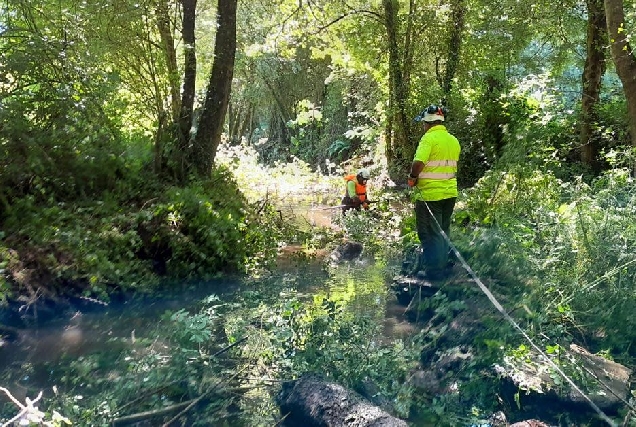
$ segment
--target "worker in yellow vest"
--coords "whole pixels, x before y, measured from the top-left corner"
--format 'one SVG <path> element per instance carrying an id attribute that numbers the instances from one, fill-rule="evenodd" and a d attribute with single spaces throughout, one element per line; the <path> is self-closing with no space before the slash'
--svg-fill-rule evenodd
<path id="1" fill-rule="evenodd" d="M 370 172 L 366 169 L 360 169 L 356 175 L 351 174 L 344 177 L 346 184 L 346 190 L 341 202 L 343 213 L 346 213 L 348 210 L 353 209 L 360 211 L 361 207 L 366 210 L 369 206 L 369 201 L 368 201 L 366 185 L 370 177 Z"/>
<path id="2" fill-rule="evenodd" d="M 446 109 L 435 105 L 430 105 L 416 117 L 415 121 L 423 123 L 425 132 L 419 142 L 411 167 L 408 183 L 414 190 L 416 223 L 417 231 L 423 251 L 423 266 L 425 270 L 425 277 L 434 280 L 445 278 L 449 247 L 442 231 L 450 238 L 450 226 L 451 218 L 458 193 L 456 175 L 461 148 L 457 138 L 450 134 L 444 125 Z"/>

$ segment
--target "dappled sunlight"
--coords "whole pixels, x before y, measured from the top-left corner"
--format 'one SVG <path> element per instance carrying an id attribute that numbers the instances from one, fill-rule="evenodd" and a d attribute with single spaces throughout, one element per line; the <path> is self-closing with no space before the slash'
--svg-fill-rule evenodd
<path id="1" fill-rule="evenodd" d="M 275 397 L 290 382 L 310 371 L 357 392 L 378 407 L 417 426 L 491 426 L 512 424 L 530 415 L 548 424 L 578 426 L 634 424 L 636 392 L 629 380 L 636 361 L 636 168 L 636 62 L 628 44 L 636 37 L 634 1 L 544 2 L 521 0 L 427 2 L 298 0 L 243 2 L 22 0 L 3 2 L 0 13 L 0 366 L 0 424 L 33 423 L 92 425 L 211 425 L 222 427 L 296 426 Z M 460 187 L 448 237 L 454 260 L 443 266 L 448 278 L 437 280 L 421 220 L 417 231 L 413 199 L 438 197 L 412 188 L 421 162 L 426 169 L 418 187 Z M 429 103 L 461 146 L 461 156 L 441 159 L 438 146 L 417 143 L 430 129 L 412 118 Z M 615 420 L 608 420 L 582 406 L 578 396 L 592 395 Z M 606 367 L 620 365 L 618 387 L 605 388 Z M 518 379 L 520 366 L 537 365 L 527 381 Z M 569 351 L 579 346 L 587 361 L 583 363 Z"/>
<path id="2" fill-rule="evenodd" d="M 331 203 L 338 204 L 343 191 L 342 177 L 344 172 L 334 175 L 326 175 L 313 171 L 310 165 L 296 157 L 289 163 L 279 162 L 273 167 L 267 166 L 260 162 L 258 154 L 254 148 L 245 144 L 235 145 L 224 144 L 219 147 L 217 154 L 217 161 L 221 164 L 227 166 L 234 176 L 242 191 L 250 201 L 269 200 L 275 205 L 322 205 Z"/>
<path id="3" fill-rule="evenodd" d="M 212 385 L 222 383 L 214 393 L 229 399 L 242 409 L 239 413 L 224 413 L 222 417 L 238 425 L 250 425 L 260 413 L 265 420 L 277 412 L 269 391 L 282 380 L 290 379 L 307 369 L 321 368 L 344 383 L 370 375 L 380 391 L 388 396 L 397 394 L 401 386 L 393 380 L 404 375 L 417 359 L 417 347 L 404 348 L 410 335 L 407 330 L 396 326 L 400 323 L 384 279 L 384 264 L 358 260 L 338 265 L 326 265 L 324 255 L 297 247 L 290 247 L 287 256 L 290 263 L 268 277 L 252 278 L 231 282 L 220 281 L 199 285 L 190 292 L 180 291 L 155 299 L 151 298 L 74 317 L 53 327 L 36 332 L 1 350 L 8 368 L 3 371 L 2 382 L 17 385 L 27 391 L 44 389 L 46 401 L 57 399 L 50 392 L 50 384 L 70 396 L 57 401 L 67 414 L 72 406 L 87 411 L 95 407 L 91 419 L 109 421 L 123 412 L 127 402 L 103 399 L 112 387 L 122 387 L 150 402 L 156 389 L 180 376 L 191 379 L 186 382 L 173 383 L 172 388 L 163 392 L 166 405 L 173 405 L 185 393 L 196 396 Z M 219 358 L 209 356 L 234 343 L 241 344 Z M 201 419 L 219 419 L 205 411 L 194 410 L 192 416 Z M 387 312 L 391 312 L 391 326 L 383 326 Z M 30 346 L 39 335 L 39 347 Z M 232 394 L 235 389 L 242 389 L 242 393 Z M 223 365 L 232 365 L 229 373 Z M 394 355 L 390 364 L 387 355 Z M 82 400 L 72 398 L 81 394 Z"/>

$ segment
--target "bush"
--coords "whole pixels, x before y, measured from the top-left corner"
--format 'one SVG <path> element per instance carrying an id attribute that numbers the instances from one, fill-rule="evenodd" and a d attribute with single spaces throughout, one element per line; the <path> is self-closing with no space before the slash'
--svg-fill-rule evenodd
<path id="1" fill-rule="evenodd" d="M 106 299 L 113 288 L 128 290 L 147 290 L 157 284 L 162 276 L 168 279 L 195 279 L 209 278 L 220 272 L 239 272 L 266 264 L 273 259 L 282 229 L 270 205 L 250 205 L 241 194 L 227 168 L 217 168 L 209 181 L 194 183 L 186 187 L 163 187 L 155 181 L 142 182 L 132 178 L 129 183 L 119 182 L 120 194 L 105 194 L 102 201 L 44 204 L 31 197 L 17 199 L 5 225 L 8 234 L 6 246 L 15 249 L 14 261 L 6 270 L 18 288 L 37 285 L 36 281 L 43 281 L 50 290 L 65 294 L 81 293 Z M 25 269 L 37 272 L 26 277 L 19 272 Z"/>
<path id="2" fill-rule="evenodd" d="M 636 258 L 630 249 L 636 241 L 636 192 L 628 169 L 613 169 L 587 185 L 580 179 L 571 183 L 562 182 L 549 173 L 528 170 L 522 167 L 506 172 L 490 172 L 467 194 L 465 209 L 460 213 L 472 221 L 472 238 L 460 248 L 480 275 L 507 285 L 498 291 L 515 297 L 517 306 L 525 305 L 538 315 L 533 318 L 533 330 L 555 338 L 584 340 L 595 349 L 609 349 L 612 353 L 626 356 L 631 350 L 636 324 L 631 314 L 636 307 L 633 297 L 636 274 Z"/>

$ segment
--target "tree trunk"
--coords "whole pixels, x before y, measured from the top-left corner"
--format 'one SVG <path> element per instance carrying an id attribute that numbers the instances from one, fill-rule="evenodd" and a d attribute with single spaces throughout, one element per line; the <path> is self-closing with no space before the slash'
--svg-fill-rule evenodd
<path id="1" fill-rule="evenodd" d="M 181 108 L 178 124 L 179 128 L 177 156 L 178 162 L 177 167 L 180 181 L 186 178 L 188 166 L 185 163 L 187 159 L 188 147 L 193 118 L 193 105 L 194 105 L 197 64 L 195 48 L 195 21 L 197 0 L 181 0 L 183 9 L 182 28 L 182 36 L 184 44 L 184 81 L 181 102 Z"/>
<path id="2" fill-rule="evenodd" d="M 255 120 L 255 115 L 256 105 L 252 104 L 249 111 L 249 120 L 245 122 L 247 123 L 247 128 L 241 132 L 242 135 L 247 133 L 247 142 L 250 146 L 253 141 L 253 136 L 255 131 L 258 126 L 257 122 Z"/>
<path id="3" fill-rule="evenodd" d="M 281 413 L 285 418 L 285 425 L 304 426 L 309 427 L 318 426 L 325 427 L 358 426 L 407 427 L 406 422 L 392 416 L 383 410 L 366 401 L 359 395 L 335 383 L 327 382 L 310 375 L 304 375 L 298 380 L 284 384 L 282 390 L 277 399 L 281 409 Z"/>
<path id="4" fill-rule="evenodd" d="M 500 78 L 493 75 L 489 75 L 484 78 L 486 86 L 484 94 L 481 100 L 481 112 L 484 118 L 483 139 L 484 148 L 489 155 L 489 163 L 494 164 L 502 156 L 505 143 L 503 131 L 503 127 L 506 123 L 506 115 L 502 109 L 500 101 L 504 86 Z"/>
<path id="5" fill-rule="evenodd" d="M 627 104 L 629 129 L 631 134 L 631 144 L 636 147 L 636 58 L 632 49 L 628 42 L 628 34 L 625 30 L 625 16 L 623 8 L 623 0 L 605 0 L 604 3 L 611 50 L 612 55 L 618 75 L 622 83 Z"/>
<path id="6" fill-rule="evenodd" d="M 392 164 L 395 158 L 395 154 L 393 150 L 393 118 L 390 113 L 393 109 L 393 103 L 390 95 L 389 97 L 388 104 L 388 113 L 386 118 L 385 129 L 385 155 L 387 159 L 387 164 Z"/>
<path id="7" fill-rule="evenodd" d="M 438 77 L 443 94 L 443 104 L 447 105 L 452 87 L 453 80 L 456 74 L 460 58 L 460 53 L 462 42 L 462 35 L 465 25 L 465 19 L 466 8 L 463 0 L 452 0 L 450 5 L 451 9 L 451 14 L 450 25 L 452 25 L 448 42 L 447 58 L 444 71 L 443 76 Z M 439 65 L 439 57 L 437 62 Z"/>
<path id="8" fill-rule="evenodd" d="M 407 94 L 403 79 L 403 71 L 398 44 L 398 12 L 399 4 L 397 0 L 383 0 L 385 16 L 385 25 L 387 33 L 389 57 L 389 96 L 391 100 L 388 114 L 391 118 L 393 134 L 387 136 L 387 144 L 391 144 L 391 150 L 387 149 L 387 153 L 392 153 L 392 158 L 387 158 L 389 175 L 395 182 L 403 181 L 415 151 L 415 147 L 409 143 L 410 139 L 409 129 L 405 106 Z"/>
<path id="9" fill-rule="evenodd" d="M 586 46 L 587 54 L 582 76 L 581 127 L 580 133 L 581 155 L 582 162 L 590 166 L 597 173 L 599 166 L 598 158 L 599 145 L 597 127 L 597 115 L 596 108 L 599 101 L 602 78 L 606 68 L 605 47 L 607 43 L 607 30 L 605 12 L 602 0 L 587 0 L 588 19 L 587 24 L 587 37 Z"/>
<path id="10" fill-rule="evenodd" d="M 228 124 L 228 137 L 231 145 L 235 145 L 239 139 L 237 133 L 240 125 L 242 110 L 240 106 L 230 102 L 228 106 L 227 120 Z"/>
<path id="11" fill-rule="evenodd" d="M 413 60 L 415 49 L 413 48 L 414 26 L 414 18 L 416 14 L 416 0 L 409 0 L 409 14 L 407 18 L 405 41 L 404 46 L 403 79 L 403 83 L 407 94 L 410 93 L 411 72 L 413 68 Z"/>
<path id="12" fill-rule="evenodd" d="M 243 119 L 241 122 L 239 127 L 236 132 L 237 143 L 240 143 L 243 137 L 246 136 L 246 140 L 249 145 L 250 142 L 249 135 L 251 132 L 252 123 L 255 106 L 250 102 L 247 107 L 243 109 Z"/>
<path id="13" fill-rule="evenodd" d="M 218 24 L 215 43 L 215 59 L 213 64 L 209 83 L 207 88 L 206 97 L 197 132 L 194 142 L 194 155 L 193 159 L 198 175 L 206 178 L 210 173 L 221 137 L 229 100 L 233 75 L 236 46 L 236 22 L 237 0 L 218 0 L 217 20 Z"/>
<path id="14" fill-rule="evenodd" d="M 180 74 L 177 65 L 177 57 L 169 14 L 169 7 L 166 0 L 159 0 L 156 6 L 157 21 L 157 25 L 161 39 L 166 63 L 170 88 L 172 121 L 175 123 L 178 122 L 180 107 Z"/>

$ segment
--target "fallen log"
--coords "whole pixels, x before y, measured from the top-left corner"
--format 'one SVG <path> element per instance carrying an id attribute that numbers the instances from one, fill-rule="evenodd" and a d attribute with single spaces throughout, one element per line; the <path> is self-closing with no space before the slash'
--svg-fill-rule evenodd
<path id="1" fill-rule="evenodd" d="M 406 422 L 391 415 L 378 407 L 373 405 L 358 394 L 335 383 L 325 381 L 314 375 L 307 374 L 297 380 L 284 383 L 281 391 L 277 397 L 277 402 L 280 407 L 282 416 L 285 417 L 282 425 L 310 427 L 338 427 L 342 426 L 355 427 L 407 427 Z"/>

